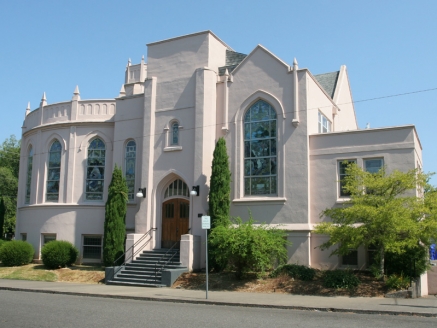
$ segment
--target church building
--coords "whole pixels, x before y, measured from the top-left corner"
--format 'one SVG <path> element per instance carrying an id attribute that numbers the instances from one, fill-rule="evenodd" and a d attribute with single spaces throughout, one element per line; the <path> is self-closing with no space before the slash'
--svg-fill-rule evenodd
<path id="1" fill-rule="evenodd" d="M 365 268 L 369 260 L 369 250 L 359 249 L 344 257 L 330 256 L 330 251 L 321 251 L 317 246 L 327 240 L 325 236 L 313 234 L 314 226 L 322 220 L 319 216 L 324 209 L 342 205 L 349 197 L 340 187 L 346 171 L 344 161 L 353 161 L 367 171 L 375 172 L 385 165 L 388 172 L 397 169 L 403 171 L 422 167 L 422 148 L 414 125 L 360 129 L 357 123 L 350 83 L 346 67 L 328 68 L 329 73 L 313 75 L 309 69 L 299 67 L 296 59 L 291 63 L 285 62 L 260 44 L 248 54 L 238 53 L 209 30 L 147 44 L 147 57 L 136 64 L 129 61 L 124 72 L 124 82 L 118 95 L 112 99 L 81 99 L 79 89 L 75 88 L 71 101 L 49 104 L 44 93 L 39 108 L 27 108 L 22 130 L 16 237 L 31 243 L 35 249 L 35 258 L 39 259 L 42 246 L 52 240 L 68 240 L 80 250 L 80 262 L 100 262 L 102 258 L 105 204 L 114 166 L 122 167 L 129 188 L 126 222 L 126 248 L 130 247 L 146 234 L 150 237 L 145 249 L 168 248 L 181 240 L 181 254 L 190 269 L 205 267 L 204 232 L 201 226 L 201 216 L 208 214 L 208 196 L 213 153 L 216 142 L 221 136 L 226 140 L 231 172 L 231 216 L 247 219 L 250 213 L 257 222 L 278 226 L 286 230 L 292 244 L 288 250 L 288 261 L 317 268 Z"/>

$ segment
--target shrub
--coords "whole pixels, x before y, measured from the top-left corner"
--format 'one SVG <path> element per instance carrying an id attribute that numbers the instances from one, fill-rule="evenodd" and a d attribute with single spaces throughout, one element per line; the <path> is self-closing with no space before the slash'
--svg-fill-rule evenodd
<path id="1" fill-rule="evenodd" d="M 217 226 L 211 232 L 209 241 L 213 248 L 211 252 L 217 262 L 225 265 L 230 269 L 235 271 L 236 279 L 241 279 L 246 273 L 251 272 L 264 273 L 265 270 L 272 268 L 275 261 L 280 264 L 284 263 L 287 258 L 287 251 L 286 246 L 290 244 L 286 239 L 286 235 L 284 231 L 276 228 L 271 228 L 264 224 L 257 226 L 254 225 L 254 221 L 251 216 L 248 221 L 243 223 L 240 217 L 233 220 L 235 224 L 228 226 Z"/>
<path id="2" fill-rule="evenodd" d="M 346 288 L 351 289 L 357 287 L 361 283 L 359 279 L 349 270 L 335 270 L 329 271 L 330 270 L 324 272 L 323 282 L 324 286 L 328 288 Z"/>
<path id="3" fill-rule="evenodd" d="M 409 278 L 415 278 L 419 277 L 422 273 L 426 272 L 429 267 L 429 259 L 428 248 L 420 246 L 410 247 L 405 249 L 403 253 L 400 254 L 387 251 L 385 257 L 385 274 L 388 276 L 395 274 L 398 276 L 403 276 Z"/>
<path id="4" fill-rule="evenodd" d="M 55 269 L 71 265 L 75 262 L 77 258 L 79 253 L 76 247 L 67 241 L 56 240 L 48 243 L 44 245 L 41 251 L 42 260 L 44 265 L 50 269 Z"/>
<path id="5" fill-rule="evenodd" d="M 1 249 L 2 245 L 6 243 L 7 241 L 3 239 L 0 239 L 0 247 Z"/>
<path id="6" fill-rule="evenodd" d="M 19 266 L 30 263 L 33 260 L 34 250 L 31 244 L 23 241 L 14 240 L 12 241 L 4 242 L 0 248 L 0 261 L 6 266 Z"/>
<path id="7" fill-rule="evenodd" d="M 408 288 L 410 284 L 410 279 L 408 276 L 393 274 L 388 277 L 385 283 L 387 288 L 389 289 L 400 290 L 404 290 Z"/>
<path id="8" fill-rule="evenodd" d="M 297 279 L 304 281 L 309 281 L 313 280 L 316 274 L 316 270 L 312 268 L 301 265 L 293 264 L 284 264 L 286 265 L 281 265 L 273 271 L 269 276 L 273 278 L 277 277 L 282 274 L 286 274 L 291 277 Z"/>

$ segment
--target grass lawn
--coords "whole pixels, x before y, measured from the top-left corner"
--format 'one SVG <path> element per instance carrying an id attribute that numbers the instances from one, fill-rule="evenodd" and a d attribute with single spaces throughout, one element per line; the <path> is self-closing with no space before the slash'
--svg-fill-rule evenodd
<path id="1" fill-rule="evenodd" d="M 78 265 L 67 268 L 63 268 L 54 270 L 48 270 L 43 264 L 31 264 L 15 267 L 6 267 L 0 264 L 0 279 L 32 280 L 34 281 L 63 282 L 94 283 L 104 283 L 104 269 L 102 266 L 84 265 Z"/>

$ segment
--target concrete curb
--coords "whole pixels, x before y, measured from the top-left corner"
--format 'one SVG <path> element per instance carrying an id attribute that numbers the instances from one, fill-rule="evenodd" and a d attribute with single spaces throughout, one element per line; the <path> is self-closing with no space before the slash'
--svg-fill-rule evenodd
<path id="1" fill-rule="evenodd" d="M 254 304 L 246 303 L 236 303 L 219 301 L 197 300 L 176 299 L 168 298 L 145 297 L 105 294 L 99 294 L 72 292 L 66 292 L 49 290 L 45 290 L 11 287 L 0 287 L 0 290 L 28 292 L 51 294 L 68 295 L 89 297 L 102 298 L 123 299 L 143 301 L 155 301 L 159 302 L 182 303 L 207 305 L 232 306 L 258 308 L 286 309 L 293 310 L 312 311 L 329 312 L 348 313 L 365 314 L 388 315 L 413 316 L 422 317 L 437 317 L 437 313 L 424 313 L 405 311 L 391 311 L 369 310 L 350 309 L 338 308 L 326 308 L 285 305 Z"/>

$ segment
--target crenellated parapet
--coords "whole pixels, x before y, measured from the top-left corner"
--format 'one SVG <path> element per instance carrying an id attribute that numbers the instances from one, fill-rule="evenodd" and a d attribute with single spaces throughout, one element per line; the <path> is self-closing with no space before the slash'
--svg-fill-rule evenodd
<path id="1" fill-rule="evenodd" d="M 44 92 L 39 108 L 38 108 L 30 112 L 30 103 L 26 109 L 25 118 L 22 129 L 22 134 L 37 127 L 48 125 L 72 122 L 104 122 L 113 121 L 116 110 L 116 103 L 115 99 L 101 99 L 81 100 L 78 87 L 76 87 L 71 101 L 62 102 L 51 104 L 47 104 L 46 96 Z"/>

